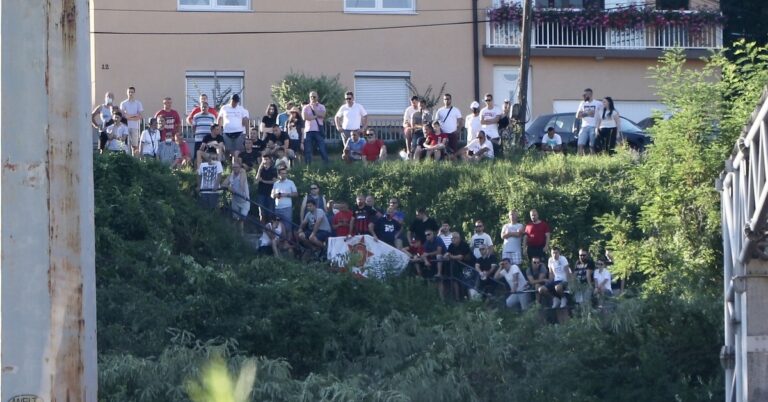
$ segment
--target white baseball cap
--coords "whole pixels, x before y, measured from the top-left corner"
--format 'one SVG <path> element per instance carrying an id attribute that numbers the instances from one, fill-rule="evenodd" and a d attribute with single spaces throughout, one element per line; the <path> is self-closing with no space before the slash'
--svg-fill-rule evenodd
<path id="1" fill-rule="evenodd" d="M 473 101 L 470 105 L 471 110 L 472 109 L 479 108 L 480 106 L 478 102 L 477 101 Z"/>

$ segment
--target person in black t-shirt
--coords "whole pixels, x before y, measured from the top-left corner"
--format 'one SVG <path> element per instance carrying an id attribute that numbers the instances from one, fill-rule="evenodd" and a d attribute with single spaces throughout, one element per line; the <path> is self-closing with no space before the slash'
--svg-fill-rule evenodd
<path id="1" fill-rule="evenodd" d="M 573 273 L 577 280 L 577 285 L 571 288 L 575 293 L 574 298 L 577 303 L 583 303 L 591 301 L 593 274 L 595 269 L 595 265 L 587 250 L 581 247 L 578 252 L 578 258 L 576 261 Z"/>
<path id="2" fill-rule="evenodd" d="M 444 257 L 448 262 L 448 268 L 445 272 L 448 277 L 451 278 L 454 297 L 458 301 L 462 299 L 463 288 L 460 281 L 465 280 L 464 273 L 465 268 L 470 267 L 467 265 L 472 259 L 471 250 L 468 244 L 463 240 L 459 232 L 452 232 L 452 240 Z M 471 276 L 471 272 L 467 273 Z"/>
<path id="3" fill-rule="evenodd" d="M 244 146 L 245 148 L 243 152 L 239 154 L 240 161 L 243 166 L 249 173 L 253 168 L 257 166 L 258 160 L 260 156 L 259 152 L 253 147 L 253 140 L 247 136 L 244 141 Z"/>
<path id="4" fill-rule="evenodd" d="M 353 217 L 350 223 L 350 235 L 362 235 L 366 234 L 374 236 L 374 232 L 370 228 L 369 224 L 376 221 L 376 211 L 365 203 L 365 195 L 358 195 L 356 198 L 356 205 L 353 211 Z"/>
<path id="5" fill-rule="evenodd" d="M 393 218 L 394 208 L 390 206 L 386 213 L 376 220 L 375 223 L 370 223 L 368 227 L 373 226 L 373 230 L 376 239 L 383 241 L 391 246 L 395 247 L 395 240 L 399 235 L 402 228 L 401 224 Z"/>
<path id="6" fill-rule="evenodd" d="M 426 240 L 425 233 L 427 230 L 431 230 L 437 233 L 439 229 L 439 226 L 435 220 L 429 217 L 426 208 L 421 207 L 416 210 L 416 217 L 409 227 L 408 237 L 409 239 L 416 238 L 420 239 L 423 244 Z"/>
<path id="7" fill-rule="evenodd" d="M 197 151 L 196 160 L 196 166 L 200 166 L 203 157 L 203 153 L 214 153 L 218 155 L 218 161 L 225 161 L 224 153 L 225 149 L 223 137 L 221 134 L 221 127 L 217 124 L 213 124 L 211 127 L 211 133 L 205 135 L 199 150 Z"/>
<path id="8" fill-rule="evenodd" d="M 271 197 L 271 192 L 275 181 L 277 177 L 277 172 L 272 163 L 272 157 L 268 155 L 264 155 L 256 176 L 257 188 L 256 202 L 259 207 L 260 218 L 264 221 L 273 209 L 274 202 Z"/>
<path id="9" fill-rule="evenodd" d="M 492 248 L 484 244 L 479 246 L 480 253 L 480 257 L 474 259 L 475 270 L 477 277 L 475 285 L 475 289 L 485 294 L 492 294 L 496 288 L 496 284 L 493 278 L 498 267 L 498 262 Z"/>

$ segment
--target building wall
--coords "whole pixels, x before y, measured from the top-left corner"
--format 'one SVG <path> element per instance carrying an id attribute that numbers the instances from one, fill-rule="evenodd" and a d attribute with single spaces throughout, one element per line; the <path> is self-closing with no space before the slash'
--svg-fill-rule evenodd
<path id="1" fill-rule="evenodd" d="M 325 1 L 287 0 L 276 2 L 252 1 L 253 12 L 176 12 L 176 0 L 146 1 L 94 0 L 94 31 L 137 32 L 180 32 L 325 30 L 343 28 L 364 28 L 352 32 L 297 33 L 229 35 L 169 35 L 159 36 L 94 34 L 94 103 L 98 103 L 107 90 L 115 91 L 117 100 L 123 100 L 126 86 L 134 85 L 147 111 L 160 110 L 162 96 L 173 96 L 176 110 L 182 110 L 185 93 L 185 72 L 189 70 L 241 70 L 245 72 L 243 101 L 253 116 L 261 114 L 270 100 L 270 87 L 291 70 L 314 75 L 340 75 L 341 82 L 351 90 L 354 86 L 354 72 L 363 70 L 409 71 L 413 83 L 422 91 L 430 85 L 436 90 L 445 82 L 447 91 L 452 93 L 456 104 L 467 107 L 473 92 L 472 69 L 472 25 L 468 2 L 433 0 L 417 0 L 417 15 L 368 15 L 343 13 L 343 0 Z M 376 30 L 365 28 L 420 25 L 459 22 L 454 25 Z M 304 10 L 308 13 L 264 13 L 279 10 Z M 107 11 L 103 9 L 124 9 L 129 7 L 133 10 L 161 10 L 157 11 Z M 110 69 L 100 69 L 107 63 Z"/>

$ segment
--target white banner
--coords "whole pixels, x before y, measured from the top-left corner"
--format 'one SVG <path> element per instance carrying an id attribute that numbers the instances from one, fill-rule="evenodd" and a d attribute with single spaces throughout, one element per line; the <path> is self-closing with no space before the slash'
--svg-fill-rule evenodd
<path id="1" fill-rule="evenodd" d="M 381 278 L 390 273 L 399 274 L 405 269 L 409 262 L 408 255 L 382 241 L 378 241 L 368 235 L 359 235 L 348 238 L 344 237 L 332 237 L 328 239 L 327 259 L 337 266 L 347 268 L 352 272 L 365 277 L 372 277 Z"/>

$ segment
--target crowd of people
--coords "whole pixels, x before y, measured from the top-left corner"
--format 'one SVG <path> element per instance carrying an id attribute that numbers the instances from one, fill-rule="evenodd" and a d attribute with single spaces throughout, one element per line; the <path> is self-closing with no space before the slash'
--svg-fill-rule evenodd
<path id="1" fill-rule="evenodd" d="M 318 152 L 323 163 L 329 158 L 325 142 L 326 109 L 314 90 L 299 107 L 289 102 L 282 113 L 276 104 L 269 104 L 258 124 L 241 104 L 239 95 L 235 94 L 218 110 L 210 105 L 206 94 L 200 95 L 198 104 L 185 119 L 194 131 L 194 148 L 190 150 L 182 135 L 182 121 L 169 96 L 163 99 L 162 108 L 149 119 L 144 130 L 140 132 L 144 116 L 143 104 L 135 98 L 135 87 L 128 87 L 126 99 L 117 105 L 111 92 L 106 94 L 104 104 L 97 106 L 92 113 L 92 126 L 99 130 L 99 151 L 122 152 L 141 158 L 155 159 L 175 167 L 194 167 L 200 178 L 197 183 L 201 208 L 218 208 L 223 188 L 231 193 L 230 211 L 241 232 L 251 212 L 251 205 L 258 206 L 259 252 L 279 256 L 296 253 L 321 259 L 330 236 L 369 235 L 406 253 L 410 259 L 410 272 L 434 283 L 442 298 L 460 300 L 469 297 L 485 297 L 500 292 L 506 295 L 506 305 L 524 310 L 533 302 L 551 304 L 552 308 L 566 308 L 570 298 L 577 303 L 587 302 L 595 295 L 602 297 L 612 295 L 611 274 L 605 267 L 612 262 L 608 256 L 593 260 L 583 248 L 572 266 L 557 247 L 550 247 L 550 227 L 531 209 L 529 223 L 521 224 L 516 211 L 509 211 L 509 222 L 502 227 L 500 254 L 495 251 L 493 239 L 484 229 L 483 221 L 475 221 L 475 231 L 467 238 L 453 230 L 448 219 L 439 224 L 421 207 L 408 225 L 397 199 L 390 199 L 387 208 L 377 208 L 373 196 L 358 195 L 353 206 L 344 201 L 326 200 L 317 184 L 312 184 L 300 202 L 298 223 L 293 222 L 295 199 L 299 198 L 299 191 L 288 175 L 296 160 L 312 163 L 314 151 Z M 403 159 L 460 159 L 471 161 L 492 159 L 503 152 L 503 143 L 510 138 L 510 100 L 505 100 L 502 108 L 495 106 L 493 96 L 486 93 L 484 109 L 475 101 L 470 105 L 471 113 L 465 117 L 453 104 L 451 94 L 442 96 L 443 105 L 433 115 L 424 99 L 414 96 L 403 116 Z M 343 142 L 342 159 L 349 163 L 376 163 L 389 157 L 386 145 L 368 125 L 368 115 L 364 107 L 355 101 L 353 92 L 345 92 L 345 102 L 332 118 Z M 586 89 L 577 113 L 579 154 L 590 152 L 604 140 L 609 148 L 614 147 L 620 124 L 611 97 L 599 102 L 592 100 L 592 90 Z M 551 127 L 541 140 L 542 152 L 562 152 L 562 142 Z M 467 131 L 467 146 L 459 147 L 460 132 Z M 249 175 L 253 177 L 256 198 L 252 203 Z M 224 178 L 223 162 L 231 165 L 231 174 Z"/>

